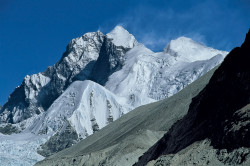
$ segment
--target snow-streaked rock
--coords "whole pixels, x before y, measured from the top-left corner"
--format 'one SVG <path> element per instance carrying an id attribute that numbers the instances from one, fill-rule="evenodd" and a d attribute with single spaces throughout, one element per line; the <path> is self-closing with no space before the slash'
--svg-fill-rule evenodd
<path id="1" fill-rule="evenodd" d="M 131 34 L 121 26 L 117 26 L 111 32 L 106 35 L 102 34 L 100 31 L 87 33 L 80 37 L 71 40 L 68 45 L 65 52 L 60 60 L 53 66 L 48 67 L 45 72 L 43 72 L 30 76 L 26 76 L 22 84 L 14 90 L 14 91 L 10 96 L 7 102 L 0 111 L 0 123 L 10 122 L 11 123 L 17 123 L 33 116 L 47 110 L 52 103 L 56 100 L 71 83 L 76 80 L 82 80 L 91 79 L 101 84 L 105 83 L 108 76 L 122 68 L 124 60 L 124 54 L 138 43 L 132 34 Z M 103 70 L 100 66 L 103 60 L 97 60 L 104 57 L 108 58 L 107 65 L 109 69 Z M 108 73 L 107 75 L 102 74 L 103 76 L 96 74 L 99 70 Z"/>
<path id="2" fill-rule="evenodd" d="M 101 32 L 91 32 L 84 35 L 78 38 L 72 40 L 68 45 L 66 51 L 63 55 L 61 59 L 53 66 L 48 67 L 45 72 L 44 72 L 30 76 L 26 76 L 20 87 L 19 85 L 10 96 L 8 100 L 4 105 L 0 112 L 0 123 L 6 122 L 13 123 L 17 123 L 31 117 L 35 114 L 38 114 L 42 112 L 47 110 L 49 106 L 53 103 L 56 98 L 59 97 L 77 75 L 84 70 L 85 77 L 87 77 L 90 72 L 91 68 L 89 65 L 92 62 L 96 61 L 99 55 L 100 48 L 101 48 L 104 36 Z"/>

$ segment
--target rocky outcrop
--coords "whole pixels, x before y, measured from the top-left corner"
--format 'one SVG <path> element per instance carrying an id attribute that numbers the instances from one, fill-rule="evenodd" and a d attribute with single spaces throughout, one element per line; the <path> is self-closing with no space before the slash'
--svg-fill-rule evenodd
<path id="1" fill-rule="evenodd" d="M 250 32 L 247 33 L 245 41 L 242 46 L 234 49 L 228 54 L 221 66 L 217 69 L 207 85 L 197 96 L 193 98 L 189 108 L 188 114 L 182 119 L 172 126 L 168 133 L 144 154 L 136 165 L 146 165 L 149 161 L 157 159 L 159 156 L 169 154 L 174 154 L 191 145 L 195 142 L 210 138 L 212 147 L 219 149 L 224 149 L 231 151 L 243 147 L 250 147 L 250 134 L 249 113 L 247 104 L 250 104 L 250 66 L 248 62 L 250 61 Z"/>
<path id="2" fill-rule="evenodd" d="M 9 135 L 15 133 L 20 133 L 20 130 L 16 127 L 10 124 L 7 124 L 0 126 L 0 131 L 2 134 Z"/>
<path id="3" fill-rule="evenodd" d="M 193 165 L 205 165 L 210 166 L 227 165 L 225 166 L 235 165 L 248 166 L 250 163 L 249 157 L 249 153 L 250 149 L 248 148 L 242 148 L 236 149 L 232 151 L 228 151 L 227 149 L 221 149 L 223 150 L 214 149 L 212 145 L 211 147 L 211 141 L 208 139 L 204 139 L 206 140 L 196 142 L 184 149 L 174 154 L 171 154 L 163 155 L 158 158 L 147 163 L 147 166 L 163 166 L 176 165 L 180 166 Z"/>
<path id="4" fill-rule="evenodd" d="M 61 130 L 54 135 L 45 143 L 41 145 L 37 152 L 43 156 L 47 157 L 51 155 L 56 152 L 60 151 L 66 148 L 70 147 L 78 142 L 78 135 L 74 129 L 70 124 L 69 122 L 65 122 L 64 126 L 63 126 Z"/>

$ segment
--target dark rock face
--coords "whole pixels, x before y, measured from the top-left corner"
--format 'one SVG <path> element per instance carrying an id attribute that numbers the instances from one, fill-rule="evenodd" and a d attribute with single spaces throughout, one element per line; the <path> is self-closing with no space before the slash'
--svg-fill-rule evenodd
<path id="1" fill-rule="evenodd" d="M 224 129 L 221 135 L 220 134 L 220 139 L 213 141 L 218 144 L 217 147 L 221 148 L 226 147 L 230 147 L 229 150 L 244 146 L 245 147 L 250 147 L 250 139 L 249 141 L 250 135 L 250 130 L 249 132 L 250 126 L 250 106 L 248 103 L 248 105 L 241 109 L 235 112 L 231 118 L 231 119 L 225 121 L 224 125 Z M 224 146 L 219 146 L 222 144 Z"/>
<path id="2" fill-rule="evenodd" d="M 221 66 L 217 69 L 207 85 L 197 96 L 193 98 L 189 108 L 188 114 L 182 119 L 172 126 L 168 133 L 144 154 L 136 165 L 144 165 L 150 161 L 156 159 L 161 155 L 175 153 L 185 148 L 195 142 L 209 138 L 213 147 L 219 149 L 226 149 L 230 151 L 240 147 L 250 147 L 250 117 L 248 104 L 250 103 L 250 64 L 249 66 L 250 58 L 250 31 L 249 31 L 242 46 L 234 49 L 228 54 Z"/>
<path id="3" fill-rule="evenodd" d="M 21 86 L 17 87 L 12 94 L 11 93 L 8 101 L 8 105 L 7 103 L 1 108 L 0 113 L 3 113 L 5 109 L 6 110 L 12 110 L 14 109 L 14 105 L 16 105 L 16 108 L 24 110 L 24 109 L 29 107 L 30 104 L 25 100 L 25 84 L 23 83 L 22 82 Z M 13 123 L 13 114 L 9 113 L 8 115 L 7 113 L 3 120 L 0 119 L 0 124 L 2 120 L 8 123 Z M 32 113 L 25 111 L 23 116 L 25 117 L 29 117 L 31 116 L 30 114 Z M 3 114 L 2 116 L 4 116 Z"/>
<path id="4" fill-rule="evenodd" d="M 14 126 L 10 125 L 12 124 L 8 124 L 0 127 L 0 132 L 4 134 L 9 135 L 15 133 L 19 133 L 20 132 L 19 129 Z"/>
<path id="5" fill-rule="evenodd" d="M 121 69 L 125 62 L 124 55 L 129 49 L 125 48 L 121 46 L 117 46 L 112 43 L 111 41 L 112 40 L 105 37 L 101 48 L 99 57 L 96 62 L 90 75 L 91 80 L 100 84 L 103 85 L 108 81 L 108 77 L 115 72 Z"/>

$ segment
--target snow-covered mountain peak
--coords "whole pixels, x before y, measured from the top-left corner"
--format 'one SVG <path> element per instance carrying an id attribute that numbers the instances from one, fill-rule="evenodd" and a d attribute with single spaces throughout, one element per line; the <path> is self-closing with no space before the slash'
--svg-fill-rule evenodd
<path id="1" fill-rule="evenodd" d="M 29 128 L 33 133 L 44 133 L 51 134 L 59 131 L 65 125 L 65 121 L 69 121 L 76 131 L 78 135 L 84 138 L 89 135 L 96 131 L 112 121 L 118 119 L 122 115 L 126 113 L 132 109 L 129 106 L 125 104 L 125 98 L 117 96 L 100 85 L 96 83 L 89 80 L 83 81 L 77 81 L 73 82 L 61 96 L 52 104 L 50 108 L 33 123 Z"/>
<path id="2" fill-rule="evenodd" d="M 72 39 L 70 43 L 74 43 L 79 44 L 83 41 L 81 40 L 86 41 L 88 39 L 93 39 L 94 40 L 99 36 L 104 36 L 104 34 L 102 32 L 98 31 L 96 32 L 90 32 L 86 33 L 80 37 L 79 37 Z"/>
<path id="3" fill-rule="evenodd" d="M 102 32 L 98 31 L 96 32 L 92 32 L 86 33 L 82 36 L 77 38 L 72 39 L 70 42 L 68 46 L 70 48 L 76 48 L 80 49 L 80 50 L 84 48 L 93 46 L 94 43 L 102 43 L 104 35 Z M 90 51 L 89 49 L 88 51 Z"/>
<path id="4" fill-rule="evenodd" d="M 191 62 L 203 60 L 207 60 L 211 58 L 216 55 L 220 54 L 224 56 L 229 52 L 221 51 L 217 50 L 206 46 L 200 43 L 196 42 L 189 38 L 185 37 L 180 37 L 174 40 L 171 40 L 169 44 L 165 47 L 164 52 L 169 54 L 183 61 Z"/>
<path id="5" fill-rule="evenodd" d="M 206 47 L 200 43 L 196 42 L 190 38 L 188 38 L 183 36 L 181 37 L 176 38 L 178 39 L 171 40 L 169 44 L 164 48 L 164 52 L 168 52 L 169 50 L 170 49 L 178 51 L 185 51 L 182 49 L 189 49 L 197 47 Z"/>
<path id="6" fill-rule="evenodd" d="M 125 29 L 121 26 L 116 26 L 111 32 L 107 34 L 107 37 L 114 40 L 111 41 L 117 46 L 122 46 L 126 48 L 132 48 L 138 43 L 134 36 L 131 34 Z"/>

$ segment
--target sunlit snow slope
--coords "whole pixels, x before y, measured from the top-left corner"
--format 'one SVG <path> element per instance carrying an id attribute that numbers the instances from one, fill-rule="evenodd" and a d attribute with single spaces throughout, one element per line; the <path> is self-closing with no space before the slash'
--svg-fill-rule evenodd
<path id="1" fill-rule="evenodd" d="M 130 110 L 129 106 L 124 103 L 124 99 L 116 96 L 98 84 L 94 82 L 86 80 L 87 81 L 76 81 L 71 84 L 67 89 L 51 106 L 42 116 L 39 116 L 30 127 L 30 129 L 33 133 L 37 134 L 41 133 L 52 134 L 62 129 L 65 122 L 67 120 L 70 124 L 76 131 L 79 136 L 80 137 L 84 138 L 115 120 Z"/>
<path id="2" fill-rule="evenodd" d="M 181 37 L 177 39 L 170 42 L 170 43 L 163 52 L 154 53 L 143 45 L 139 44 L 137 45 L 125 54 L 125 64 L 122 69 L 116 72 L 109 77 L 109 81 L 106 83 L 105 87 L 114 93 L 120 96 L 126 97 L 128 103 L 135 107 L 155 101 L 164 99 L 173 95 L 223 61 L 224 58 L 227 53 L 204 46 L 189 39 L 184 37 Z"/>

